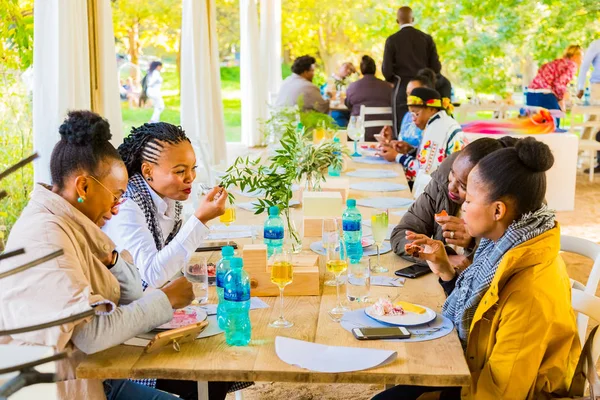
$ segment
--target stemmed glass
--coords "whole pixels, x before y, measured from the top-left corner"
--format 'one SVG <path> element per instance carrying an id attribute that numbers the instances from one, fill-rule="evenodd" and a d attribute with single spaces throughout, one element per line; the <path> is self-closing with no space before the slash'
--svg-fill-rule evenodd
<path id="1" fill-rule="evenodd" d="M 348 124 L 347 131 L 348 136 L 354 141 L 354 154 L 351 155 L 354 157 L 361 157 L 361 155 L 358 151 L 357 147 L 358 143 L 363 137 L 365 132 L 364 123 L 362 117 L 358 116 L 351 116 Z"/>
<path id="2" fill-rule="evenodd" d="M 290 249 L 281 247 L 276 249 L 271 257 L 271 282 L 278 286 L 280 290 L 280 316 L 274 321 L 269 324 L 270 327 L 281 328 L 288 328 L 293 326 L 293 323 L 284 318 L 284 287 L 293 282 L 293 267 Z"/>
<path id="3" fill-rule="evenodd" d="M 329 311 L 329 316 L 336 322 L 341 321 L 344 313 L 350 310 L 350 309 L 342 305 L 340 295 L 340 282 L 339 278 L 341 274 L 347 270 L 348 263 L 347 254 L 343 240 L 341 238 L 336 246 L 329 246 L 327 249 L 327 270 L 335 275 L 336 279 L 336 287 L 337 297 L 336 306 Z"/>
<path id="4" fill-rule="evenodd" d="M 219 217 L 219 221 L 227 226 L 228 226 L 236 221 L 236 214 L 235 207 L 230 203 L 229 198 L 226 203 L 226 208 L 224 214 Z"/>
<path id="5" fill-rule="evenodd" d="M 371 267 L 371 271 L 377 273 L 381 273 L 388 272 L 388 269 L 382 266 L 380 262 L 380 249 L 387 235 L 389 219 L 388 210 L 378 209 L 373 212 L 371 216 L 371 227 L 374 241 L 377 248 L 377 260 L 376 265 Z"/>
<path id="6" fill-rule="evenodd" d="M 327 251 L 328 248 L 332 246 L 337 246 L 340 240 L 339 228 L 338 223 L 336 218 L 324 218 L 322 225 L 322 242 L 323 248 Z M 336 286 L 336 279 L 329 279 L 324 282 L 324 286 Z"/>

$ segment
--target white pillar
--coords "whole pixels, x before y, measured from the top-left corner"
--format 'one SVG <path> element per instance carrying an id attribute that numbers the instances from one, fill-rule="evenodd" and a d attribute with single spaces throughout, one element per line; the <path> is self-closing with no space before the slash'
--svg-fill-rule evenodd
<path id="1" fill-rule="evenodd" d="M 261 72 L 266 78 L 265 84 L 267 89 L 267 94 L 278 94 L 282 81 L 282 74 L 281 70 L 282 62 L 282 30 L 281 7 L 281 0 L 260 0 L 260 13 L 261 61 Z"/>
<path id="2" fill-rule="evenodd" d="M 261 69 L 259 36 L 256 0 L 240 0 L 240 38 L 241 42 L 240 57 L 240 72 L 242 116 L 241 120 L 242 142 L 248 146 L 256 146 L 263 142 L 260 127 L 260 120 L 266 118 L 267 89 L 265 85 L 266 71 Z"/>
<path id="3" fill-rule="evenodd" d="M 119 94 L 119 77 L 117 67 L 113 24 L 111 2 L 110 0 L 98 0 L 97 5 L 98 40 L 99 76 L 100 81 L 99 89 L 101 93 L 101 103 L 98 110 L 101 115 L 109 121 L 112 135 L 111 143 L 117 148 L 123 141 L 123 125 L 121 109 L 121 100 Z"/>
<path id="4" fill-rule="evenodd" d="M 58 129 L 65 117 L 68 110 L 90 109 L 90 91 L 87 5 L 85 1 L 55 0 L 34 0 L 34 71 L 33 116 L 34 149 L 42 156 L 34 162 L 34 181 L 50 183 L 49 160 L 54 146 L 59 139 Z"/>
<path id="5" fill-rule="evenodd" d="M 226 159 L 225 132 L 221 91 L 220 68 L 216 27 L 216 15 L 215 0 L 183 0 L 181 44 L 181 124 L 192 141 L 197 151 L 196 155 L 199 163 L 209 172 L 210 166 Z"/>

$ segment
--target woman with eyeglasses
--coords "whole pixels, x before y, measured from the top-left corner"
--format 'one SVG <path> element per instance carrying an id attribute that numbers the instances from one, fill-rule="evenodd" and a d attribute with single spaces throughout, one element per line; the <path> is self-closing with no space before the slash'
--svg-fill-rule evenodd
<path id="1" fill-rule="evenodd" d="M 43 323 L 77 314 L 95 306 L 96 315 L 87 319 L 37 331 L 0 338 L 0 343 L 52 346 L 56 351 L 71 350 L 73 355 L 59 366 L 58 399 L 176 399 L 172 395 L 125 380 L 76 380 L 75 369 L 85 355 L 102 351 L 155 328 L 173 319 L 173 309 L 189 305 L 194 298 L 191 284 L 183 277 L 160 289 L 142 296 L 140 278 L 136 268 L 126 260 L 127 254 L 118 254 L 114 244 L 100 228 L 118 214 L 128 182 L 127 170 L 117 151 L 109 142 L 111 135 L 108 122 L 98 115 L 88 111 L 72 111 L 59 129 L 61 138 L 53 150 L 50 163 L 52 186 L 37 184 L 32 192 L 30 201 L 11 231 L 6 248 L 7 252 L 25 247 L 26 254 L 0 261 L 0 271 L 10 270 L 60 249 L 64 251 L 63 255 L 50 261 L 0 280 L 0 330 L 11 329 Z"/>

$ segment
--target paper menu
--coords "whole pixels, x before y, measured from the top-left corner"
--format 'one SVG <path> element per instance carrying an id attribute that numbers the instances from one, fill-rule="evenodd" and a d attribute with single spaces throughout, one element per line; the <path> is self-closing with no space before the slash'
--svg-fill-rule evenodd
<path id="1" fill-rule="evenodd" d="M 283 361 L 291 365 L 317 372 L 332 373 L 359 371 L 385 365 L 394 361 L 397 356 L 397 351 L 350 347 L 332 346 L 303 341 L 300 340 L 277 336 L 275 342 L 275 348 L 277 356 Z"/>

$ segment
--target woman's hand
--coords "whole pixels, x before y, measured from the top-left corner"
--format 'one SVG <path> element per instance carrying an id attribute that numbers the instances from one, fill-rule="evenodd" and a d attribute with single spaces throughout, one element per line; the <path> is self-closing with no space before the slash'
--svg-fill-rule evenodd
<path id="1" fill-rule="evenodd" d="M 416 245 L 420 246 L 424 249 L 419 254 L 419 258 L 426 261 L 434 274 L 440 277 L 444 281 L 449 281 L 453 279 L 456 273 L 454 268 L 450 262 L 443 243 L 440 241 L 434 240 L 422 234 L 418 234 L 408 231 L 406 233 L 406 239 L 411 241 Z"/>
<path id="2" fill-rule="evenodd" d="M 380 132 L 380 133 L 382 140 L 383 143 L 389 143 L 393 138 L 393 130 L 391 126 L 384 126 Z"/>
<path id="3" fill-rule="evenodd" d="M 211 220 L 224 214 L 226 207 L 226 203 L 228 195 L 227 191 L 223 188 L 219 187 L 215 187 L 208 193 L 199 206 L 194 215 L 205 225 Z"/>
<path id="4" fill-rule="evenodd" d="M 394 149 L 395 149 L 397 153 L 403 154 L 407 154 L 412 148 L 412 146 L 408 143 L 404 141 L 396 141 L 393 143 Z"/>
<path id="5" fill-rule="evenodd" d="M 472 264 L 471 260 L 467 257 L 463 255 L 449 255 L 448 257 L 451 265 L 456 269 L 459 273 L 463 271 L 469 266 Z"/>
<path id="6" fill-rule="evenodd" d="M 179 309 L 188 306 L 194 299 L 193 286 L 185 277 L 181 277 L 168 284 L 160 290 L 161 290 L 166 294 L 173 309 Z"/>
<path id="7" fill-rule="evenodd" d="M 395 149 L 393 145 L 385 144 L 381 144 L 378 151 L 377 150 L 377 155 L 381 156 L 381 157 L 390 162 L 394 162 L 398 153 Z"/>
<path id="8" fill-rule="evenodd" d="M 473 239 L 467 231 L 465 223 L 462 219 L 452 216 L 440 216 L 435 218 L 436 222 L 441 225 L 446 243 L 464 248 L 468 248 L 472 242 Z"/>

